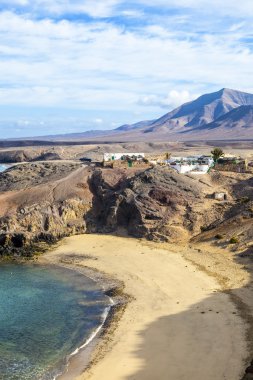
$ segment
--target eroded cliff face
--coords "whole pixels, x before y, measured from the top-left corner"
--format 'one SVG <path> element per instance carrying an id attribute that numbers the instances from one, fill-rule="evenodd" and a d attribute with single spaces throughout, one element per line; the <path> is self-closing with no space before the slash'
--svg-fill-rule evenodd
<path id="1" fill-rule="evenodd" d="M 0 188 L 2 191 L 0 194 L 0 253 L 5 254 L 22 253 L 30 255 L 38 249 L 40 250 L 43 242 L 49 243 L 55 242 L 62 237 L 74 234 L 87 232 L 84 217 L 92 206 L 92 195 L 89 190 L 88 179 L 90 173 L 89 169 L 83 167 L 79 164 L 61 163 L 62 164 L 48 163 L 41 163 L 39 164 L 27 164 L 13 168 L 0 176 Z"/>
<path id="2" fill-rule="evenodd" d="M 138 171 L 134 169 L 105 169 L 91 168 L 67 162 L 57 163 L 47 163 L 27 164 L 11 169 L 0 176 L 0 254 L 21 254 L 32 255 L 36 250 L 40 250 L 44 243 L 55 242 L 62 237 L 82 233 L 111 233 L 123 229 L 130 235 L 154 240 L 184 243 L 206 230 L 217 227 L 226 217 L 233 208 L 233 202 L 217 202 L 211 199 L 215 184 L 215 178 L 209 177 L 209 181 L 180 175 L 170 169 L 158 167 L 146 170 Z"/>
<path id="3" fill-rule="evenodd" d="M 199 235 L 193 237 L 191 241 L 199 243 L 206 242 L 212 243 L 221 248 L 230 248 L 231 251 L 239 251 L 247 256 L 252 257 L 253 251 L 253 177 L 249 174 L 242 174 L 228 173 L 226 177 L 220 173 L 216 175 L 219 176 L 221 181 L 227 181 L 227 187 L 229 188 L 231 195 L 231 201 L 227 210 L 223 216 L 219 218 L 215 224 Z"/>
<path id="4" fill-rule="evenodd" d="M 213 202 L 210 198 L 213 191 L 212 185 L 190 177 L 180 175 L 168 168 L 155 167 L 135 174 L 128 178 L 124 177 L 122 173 L 114 173 L 114 181 L 111 181 L 112 169 L 95 171 L 90 179 L 90 188 L 94 195 L 92 208 L 89 214 L 98 232 L 110 232 L 115 231 L 122 226 L 131 235 L 138 237 L 143 237 L 154 240 L 177 242 L 187 242 L 190 237 L 199 233 L 224 215 L 230 206 Z"/>

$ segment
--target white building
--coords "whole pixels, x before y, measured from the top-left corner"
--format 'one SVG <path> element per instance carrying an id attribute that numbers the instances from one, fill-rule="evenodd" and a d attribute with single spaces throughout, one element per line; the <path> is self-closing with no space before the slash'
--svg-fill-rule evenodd
<path id="1" fill-rule="evenodd" d="M 177 171 L 178 173 L 183 174 L 189 173 L 194 174 L 206 174 L 214 162 L 211 156 L 191 156 L 187 157 L 171 157 L 167 162 L 169 166 Z"/>
<path id="2" fill-rule="evenodd" d="M 144 153 L 131 153 L 125 152 L 123 153 L 104 153 L 104 161 L 106 162 L 110 161 L 121 160 L 125 159 L 125 157 L 129 157 L 135 159 L 140 160 L 146 157 Z"/>

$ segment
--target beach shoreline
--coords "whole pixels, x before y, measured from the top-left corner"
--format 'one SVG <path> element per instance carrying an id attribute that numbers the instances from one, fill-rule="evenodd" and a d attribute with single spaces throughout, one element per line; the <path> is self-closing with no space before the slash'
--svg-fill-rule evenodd
<path id="1" fill-rule="evenodd" d="M 75 372 L 76 360 L 71 360 L 70 367 L 74 368 L 75 377 L 63 378 L 72 380 L 101 379 L 106 380 L 151 379 L 155 377 L 160 380 L 167 379 L 221 379 L 238 380 L 242 378 L 249 355 L 249 349 L 246 336 L 248 327 L 230 296 L 217 280 L 190 261 L 195 261 L 194 254 L 189 255 L 190 247 L 168 246 L 136 239 L 104 235 L 82 235 L 64 239 L 57 247 L 41 257 L 39 260 L 70 267 L 75 270 L 81 271 L 95 280 L 107 282 L 107 286 L 115 291 L 118 286 L 120 296 L 125 293 L 133 300 L 121 308 L 121 312 L 109 318 L 110 322 L 101 336 L 96 339 L 89 352 L 89 365 Z M 190 352 L 199 349 L 198 357 L 204 351 L 209 352 L 208 358 L 203 358 L 203 364 Z M 162 339 L 163 334 L 169 336 L 177 347 L 176 352 Z M 182 322 L 187 330 L 180 336 L 173 336 L 173 330 L 180 328 Z M 162 357 L 158 362 L 153 353 L 166 348 L 168 354 L 160 353 Z M 188 289 L 184 289 L 184 285 L 177 281 L 178 275 L 188 283 Z M 196 348 L 196 332 L 192 333 L 192 325 L 200 331 L 197 333 L 198 343 Z M 151 335 L 143 345 L 142 328 L 147 336 Z M 169 294 L 171 285 L 177 289 L 176 293 Z M 218 344 L 223 348 L 222 353 L 216 354 Z M 154 336 L 152 322 L 159 335 Z M 171 363 L 165 363 L 172 354 Z M 170 274 L 175 281 L 166 278 Z M 125 341 L 121 340 L 126 330 Z M 223 335 L 223 339 L 219 342 L 219 335 Z M 151 333 L 147 326 L 152 325 Z M 213 339 L 214 332 L 219 334 Z M 165 264 L 172 266 L 166 269 Z M 189 294 L 191 288 L 194 294 Z M 192 249 L 196 254 L 198 250 Z M 145 355 L 149 358 L 147 362 Z M 192 372 L 192 377 L 188 376 Z"/>
<path id="2" fill-rule="evenodd" d="M 70 354 L 66 358 L 66 364 L 62 372 L 57 375 L 53 380 L 73 380 L 75 376 L 78 376 L 94 365 L 101 353 L 101 345 L 103 345 L 115 328 L 114 323 L 119 320 L 121 315 L 124 311 L 125 306 L 130 301 L 130 297 L 126 294 L 124 294 L 124 286 L 123 282 L 108 276 L 95 268 L 79 266 L 75 259 L 70 257 L 59 260 L 55 260 L 50 256 L 44 255 L 37 258 L 36 263 L 53 266 L 53 265 L 77 272 L 95 282 L 99 287 L 101 292 L 105 294 L 109 299 L 110 305 L 105 309 L 105 313 L 102 317 L 101 325 L 93 332 L 89 338 L 85 341 Z M 48 252 L 54 251 L 56 246 L 52 246 Z M 61 247 L 61 240 L 57 245 Z"/>

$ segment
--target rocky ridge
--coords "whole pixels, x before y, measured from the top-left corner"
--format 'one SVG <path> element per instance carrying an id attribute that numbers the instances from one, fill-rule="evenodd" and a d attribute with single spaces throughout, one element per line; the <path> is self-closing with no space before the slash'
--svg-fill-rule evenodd
<path id="1" fill-rule="evenodd" d="M 186 103 L 169 112 L 157 119 L 141 121 L 133 124 L 125 124 L 113 130 L 95 131 L 90 131 L 76 134 L 74 133 L 63 136 L 45 136 L 53 140 L 82 139 L 88 141 L 116 141 L 120 142 L 141 141 L 163 141 L 166 139 L 170 141 L 181 141 L 220 140 L 253 139 L 253 124 L 251 107 L 253 106 L 253 94 L 226 88 L 215 92 L 202 95 L 196 99 Z M 230 112 L 239 108 L 238 112 Z"/>
<path id="2" fill-rule="evenodd" d="M 215 188 L 222 188 L 225 179 L 217 180 L 215 173 L 204 180 L 180 175 L 170 169 L 158 167 L 146 170 L 102 169 L 87 167 L 80 164 L 46 162 L 44 163 L 31 163 L 22 165 L 22 169 L 15 167 L 0 175 L 0 253 L 5 254 L 32 254 L 43 243 L 54 242 L 65 236 L 82 233 L 113 233 L 122 230 L 135 237 L 144 237 L 151 240 L 167 241 L 181 243 L 185 243 L 193 237 L 199 236 L 207 238 L 207 234 L 219 227 L 220 223 L 236 216 L 236 208 L 231 197 L 227 202 L 218 202 L 210 198 Z M 228 190 L 232 195 L 232 186 L 236 186 L 233 180 Z M 241 202 L 240 207 L 249 207 L 249 203 Z M 251 192 L 251 182 L 248 183 L 247 192 Z M 252 214 L 248 213 L 250 219 Z"/>

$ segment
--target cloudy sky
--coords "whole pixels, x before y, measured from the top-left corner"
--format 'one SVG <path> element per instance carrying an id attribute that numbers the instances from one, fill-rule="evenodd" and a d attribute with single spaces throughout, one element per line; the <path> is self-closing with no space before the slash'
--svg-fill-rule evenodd
<path id="1" fill-rule="evenodd" d="M 253 11 L 252 0 L 110 0 L 0 0 L 0 138 L 79 132 L 92 129 L 111 129 L 123 124 L 158 117 L 175 107 L 204 93 L 214 91 L 224 87 L 253 92 L 253 34 L 252 23 Z"/>

